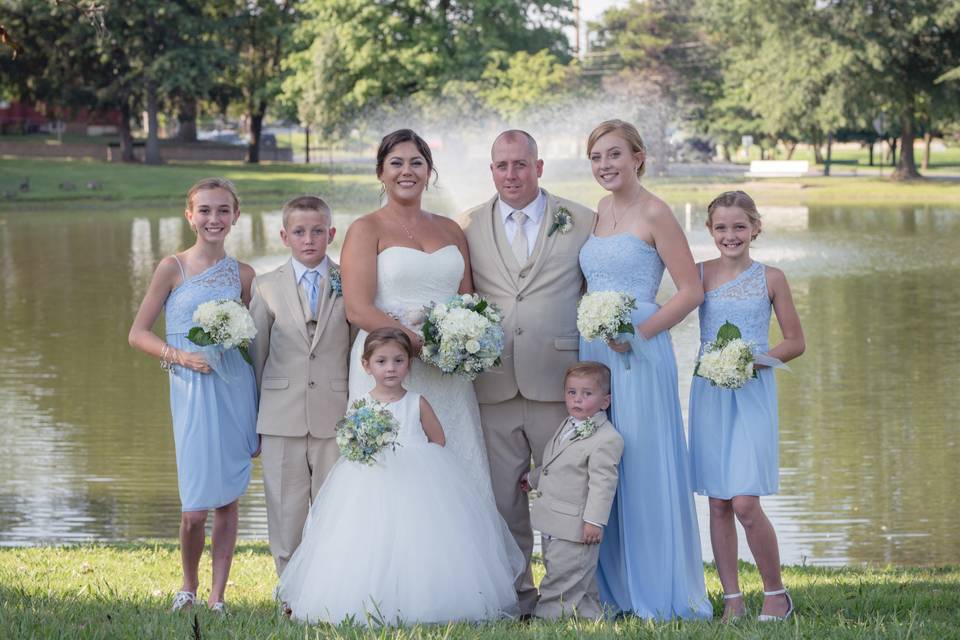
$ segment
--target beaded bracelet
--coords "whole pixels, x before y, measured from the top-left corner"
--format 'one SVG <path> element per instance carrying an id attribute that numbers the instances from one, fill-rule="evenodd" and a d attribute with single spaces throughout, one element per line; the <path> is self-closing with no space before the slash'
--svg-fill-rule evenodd
<path id="1" fill-rule="evenodd" d="M 174 370 L 175 364 L 172 358 L 168 359 L 168 356 L 172 356 L 174 350 L 168 343 L 164 343 L 160 356 L 160 363 L 161 369 L 172 372 Z"/>

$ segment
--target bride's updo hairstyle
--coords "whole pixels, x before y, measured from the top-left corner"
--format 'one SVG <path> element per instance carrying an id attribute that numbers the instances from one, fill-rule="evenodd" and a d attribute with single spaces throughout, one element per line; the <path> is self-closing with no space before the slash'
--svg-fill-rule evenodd
<path id="1" fill-rule="evenodd" d="M 746 215 L 755 231 L 751 238 L 754 240 L 761 234 L 761 217 L 754 201 L 747 193 L 741 190 L 723 192 L 718 196 L 708 205 L 707 214 L 706 225 L 708 229 L 712 230 L 712 220 L 714 211 L 719 207 L 730 208 L 737 208 L 743 211 Z"/>
<path id="2" fill-rule="evenodd" d="M 384 345 L 392 343 L 396 344 L 402 348 L 407 354 L 410 359 L 414 359 L 414 350 L 411 342 L 409 338 L 401 329 L 393 327 L 383 327 L 370 332 L 365 339 L 362 357 L 362 361 L 368 361 L 376 349 Z"/>
<path id="3" fill-rule="evenodd" d="M 399 129 L 384 136 L 378 148 L 376 159 L 376 174 L 378 178 L 382 175 L 386 159 L 390 152 L 398 145 L 405 142 L 412 142 L 426 161 L 429 172 L 434 175 L 435 185 L 438 178 L 438 173 L 434 165 L 431 151 L 427 142 L 411 129 Z"/>
<path id="4" fill-rule="evenodd" d="M 646 150 L 645 145 L 639 132 L 634 125 L 618 119 L 611 119 L 603 122 L 594 129 L 589 135 L 587 143 L 587 158 L 589 159 L 593 148 L 598 140 L 603 136 L 609 133 L 614 132 L 624 138 L 630 147 L 632 153 L 643 153 L 643 159 L 636 171 L 638 179 L 645 173 Z"/>

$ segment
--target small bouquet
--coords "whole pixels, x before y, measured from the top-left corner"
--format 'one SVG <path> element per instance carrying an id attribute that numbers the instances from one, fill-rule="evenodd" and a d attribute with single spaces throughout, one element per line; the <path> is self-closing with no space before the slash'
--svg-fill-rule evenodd
<path id="1" fill-rule="evenodd" d="M 392 413 L 381 403 L 369 398 L 360 398 L 352 403 L 345 415 L 336 425 L 336 441 L 343 457 L 348 460 L 373 466 L 377 454 L 388 446 L 392 451 L 397 445 L 396 440 L 399 428 L 399 423 Z"/>
<path id="2" fill-rule="evenodd" d="M 252 366 L 253 363 L 248 351 L 249 344 L 258 331 L 248 310 L 240 301 L 228 299 L 222 299 L 199 304 L 193 315 L 193 321 L 199 324 L 188 331 L 187 339 L 201 347 L 213 347 L 202 350 L 211 367 L 226 379 L 225 373 L 219 365 L 222 353 L 232 348 L 237 348 L 244 360 Z"/>
<path id="3" fill-rule="evenodd" d="M 445 373 L 457 374 L 471 381 L 491 367 L 500 365 L 504 341 L 501 313 L 496 306 L 476 294 L 464 294 L 453 297 L 444 304 L 434 303 L 426 308 L 426 316 L 422 326 L 424 342 L 421 357 L 425 362 L 432 364 Z"/>
<path id="4" fill-rule="evenodd" d="M 611 341 L 624 334 L 635 335 L 635 330 L 631 320 L 631 311 L 637 309 L 636 300 L 633 296 L 626 293 L 614 291 L 598 291 L 585 294 L 579 302 L 577 312 L 577 328 L 581 335 L 588 341 L 600 339 Z M 629 369 L 629 354 L 622 354 L 624 358 L 625 368 Z"/>
<path id="5" fill-rule="evenodd" d="M 727 389 L 738 389 L 743 387 L 749 379 L 758 377 L 754 367 L 755 358 L 752 344 L 743 340 L 741 332 L 737 326 L 727 321 L 718 330 L 716 339 L 706 345 L 693 374 L 707 379 L 711 384 Z"/>

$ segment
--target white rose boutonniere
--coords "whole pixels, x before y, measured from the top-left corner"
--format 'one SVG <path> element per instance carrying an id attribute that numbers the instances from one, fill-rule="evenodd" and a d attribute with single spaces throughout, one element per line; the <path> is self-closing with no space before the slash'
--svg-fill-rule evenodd
<path id="1" fill-rule="evenodd" d="M 561 234 L 565 234 L 572 230 L 574 221 L 573 216 L 569 210 L 563 206 L 560 206 L 553 212 L 552 223 L 547 233 L 548 237 L 558 230 Z"/>
<path id="2" fill-rule="evenodd" d="M 575 427 L 572 439 L 574 441 L 587 438 L 594 434 L 598 430 L 599 425 L 591 419 L 585 420 Z"/>

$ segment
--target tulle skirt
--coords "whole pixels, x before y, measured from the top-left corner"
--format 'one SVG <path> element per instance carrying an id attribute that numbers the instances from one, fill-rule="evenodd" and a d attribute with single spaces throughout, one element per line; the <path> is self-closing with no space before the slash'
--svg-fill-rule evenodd
<path id="1" fill-rule="evenodd" d="M 303 540 L 280 578 L 278 597 L 288 603 L 296 620 L 338 624 L 348 620 L 367 625 L 493 620 L 518 614 L 514 581 L 524 568 L 524 558 L 493 504 L 479 497 L 478 488 L 460 471 L 458 458 L 438 445 L 416 443 L 382 453 L 375 466 L 339 460 L 313 504 L 304 529 Z"/>

